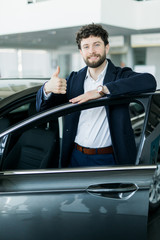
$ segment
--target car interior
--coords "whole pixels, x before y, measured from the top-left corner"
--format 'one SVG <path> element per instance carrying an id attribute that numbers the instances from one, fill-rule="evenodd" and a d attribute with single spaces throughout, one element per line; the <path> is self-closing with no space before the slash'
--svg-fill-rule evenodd
<path id="1" fill-rule="evenodd" d="M 39 127 L 31 129 L 30 129 L 24 132 L 18 139 L 16 143 L 10 151 L 6 148 L 6 151 L 4 153 L 5 160 L 2 166 L 2 170 L 21 169 L 37 169 L 41 168 L 41 169 L 50 167 L 57 168 L 58 166 L 58 161 L 52 160 L 52 159 L 55 154 L 56 149 L 57 145 L 56 138 L 56 132 L 52 129 L 37 128 Z M 14 137 L 10 142 L 9 148 L 11 145 L 11 141 L 15 142 L 15 141 Z M 13 159 L 13 155 L 14 157 L 14 162 Z M 6 153 L 6 158 L 5 156 Z"/>
<path id="2" fill-rule="evenodd" d="M 24 129 L 16 131 L 6 136 L 1 139 L 0 146 L 0 161 L 1 165 L 0 170 L 5 171 L 3 170 L 32 169 L 56 168 L 60 167 L 60 153 L 62 137 L 63 125 L 63 118 L 60 125 L 60 120 L 56 118 L 46 122 L 33 126 L 28 129 Z M 26 103 L 26 102 L 14 109 L 8 112 L 2 117 L 0 119 L 0 131 L 1 131 L 27 118 L 32 116 L 37 113 L 35 107 L 35 99 L 33 99 Z M 138 150 L 140 142 L 142 130 L 144 124 L 145 110 L 142 104 L 136 102 L 132 102 L 129 106 L 132 126 L 135 136 L 136 145 Z"/>
<path id="3" fill-rule="evenodd" d="M 57 168 L 59 163 L 59 134 L 58 121 L 52 119 L 52 121 L 41 124 L 30 129 L 28 129 L 23 132 L 19 131 L 15 133 L 9 135 L 6 140 L 4 145 L 4 149 L 1 150 L 2 154 L 1 159 L 1 170 L 26 169 L 30 169 Z M 4 129 L 22 120 L 35 114 L 36 112 L 35 105 L 35 101 L 28 104 L 19 108 L 20 112 L 16 109 L 7 114 L 7 117 L 0 119 L 1 129 Z M 52 160 L 54 155 L 54 161 Z"/>

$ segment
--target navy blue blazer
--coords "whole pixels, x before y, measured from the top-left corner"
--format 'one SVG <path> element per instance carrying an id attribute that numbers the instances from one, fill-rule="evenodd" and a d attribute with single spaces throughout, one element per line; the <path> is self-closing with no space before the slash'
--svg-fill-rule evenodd
<path id="1" fill-rule="evenodd" d="M 106 107 L 107 114 L 108 118 L 112 141 L 116 162 L 118 164 L 134 164 L 136 159 L 136 146 L 133 131 L 131 125 L 128 104 L 122 104 L 124 105 L 112 106 Z M 156 91 L 156 80 L 151 74 L 147 73 L 136 73 L 131 69 L 127 67 L 123 68 L 117 67 L 108 59 L 108 66 L 106 74 L 104 78 L 103 84 L 106 85 L 110 92 L 111 96 L 116 96 L 124 94 L 135 94 Z M 84 81 L 86 76 L 87 68 L 86 67 L 77 72 L 72 72 L 67 79 L 67 92 L 65 95 L 59 94 L 52 94 L 48 100 L 43 100 L 43 87 L 38 91 L 37 96 L 36 105 L 37 111 L 41 111 L 48 108 L 67 102 L 71 99 L 79 95 L 84 93 Z M 74 144 L 74 140 L 76 135 L 79 118 L 80 113 L 76 112 L 65 117 L 64 128 L 63 140 L 62 145 L 62 156 L 61 163 L 62 167 L 67 167 L 69 163 Z"/>

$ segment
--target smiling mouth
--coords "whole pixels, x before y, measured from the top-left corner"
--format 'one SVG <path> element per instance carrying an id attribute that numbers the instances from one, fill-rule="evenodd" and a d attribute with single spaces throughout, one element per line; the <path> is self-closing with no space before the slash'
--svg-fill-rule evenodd
<path id="1" fill-rule="evenodd" d="M 91 56 L 87 59 L 95 61 L 96 60 L 97 60 L 99 56 Z"/>

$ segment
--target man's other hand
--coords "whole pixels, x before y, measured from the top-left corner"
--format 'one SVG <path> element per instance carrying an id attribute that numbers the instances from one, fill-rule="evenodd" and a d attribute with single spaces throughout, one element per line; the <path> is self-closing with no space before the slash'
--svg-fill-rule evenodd
<path id="1" fill-rule="evenodd" d="M 79 95 L 79 96 L 69 100 L 69 102 L 74 103 L 78 103 L 78 104 L 89 101 L 90 100 L 97 99 L 101 97 L 101 95 L 96 91 L 98 90 L 91 90 L 93 91 L 89 91 L 81 95 Z"/>

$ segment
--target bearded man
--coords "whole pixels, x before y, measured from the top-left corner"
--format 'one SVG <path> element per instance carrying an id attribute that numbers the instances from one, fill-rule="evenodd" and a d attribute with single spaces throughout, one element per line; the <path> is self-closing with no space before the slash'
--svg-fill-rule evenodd
<path id="1" fill-rule="evenodd" d="M 37 93 L 37 112 L 69 101 L 73 104 L 77 103 L 80 104 L 87 101 L 100 98 L 106 95 L 112 97 L 127 94 L 134 94 L 155 91 L 156 87 L 156 80 L 150 73 L 136 73 L 131 68 L 125 67 L 121 68 L 114 65 L 107 57 L 109 50 L 108 32 L 100 25 L 96 24 L 89 24 L 81 28 L 76 35 L 76 41 L 80 52 L 87 66 L 77 72 L 73 72 L 65 79 L 59 77 L 60 69 L 59 67 L 48 82 L 45 83 Z M 136 157 L 136 146 L 133 132 L 130 120 L 128 106 L 123 105 L 117 106 L 104 106 L 90 109 L 65 116 L 62 149 L 62 160 L 61 158 L 62 167 L 69 167 L 96 166 L 122 164 L 134 164 Z"/>

